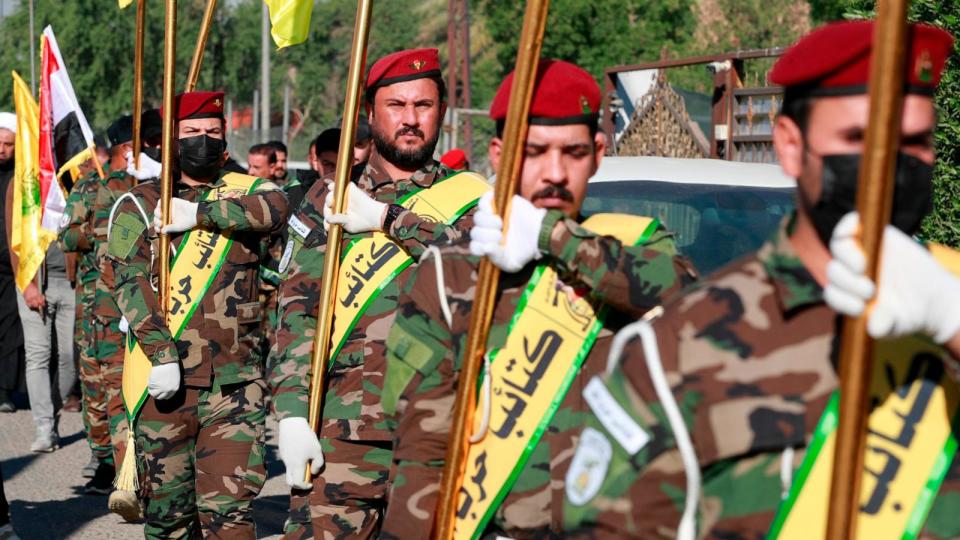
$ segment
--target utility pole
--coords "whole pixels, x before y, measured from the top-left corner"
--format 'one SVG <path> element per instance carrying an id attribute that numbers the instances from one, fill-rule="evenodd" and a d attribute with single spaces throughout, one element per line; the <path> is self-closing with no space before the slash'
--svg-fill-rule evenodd
<path id="1" fill-rule="evenodd" d="M 261 82 L 260 97 L 261 101 L 260 106 L 260 137 L 258 142 L 266 142 L 270 136 L 270 26 L 269 11 L 266 3 L 263 3 L 261 13 L 262 27 L 261 44 Z"/>
<path id="2" fill-rule="evenodd" d="M 457 62 L 457 15 L 459 0 L 448 0 L 448 23 L 447 28 L 448 62 L 447 82 L 448 126 L 449 130 L 447 140 L 446 151 L 452 149 L 453 142 L 456 138 L 456 132 L 458 128 L 454 111 L 458 105 L 457 94 L 458 67 Z"/>
<path id="3" fill-rule="evenodd" d="M 35 26 L 34 19 L 34 0 L 29 0 L 28 6 L 29 12 L 30 38 L 30 55 L 31 91 L 36 96 L 35 67 L 36 62 L 35 45 L 35 39 L 34 30 Z"/>
<path id="4" fill-rule="evenodd" d="M 282 137 L 281 139 L 285 146 L 289 144 L 290 98 L 290 88 L 289 84 L 284 84 L 283 103 L 282 130 Z"/>
<path id="5" fill-rule="evenodd" d="M 251 144 L 255 144 L 261 140 L 261 136 L 260 132 L 261 128 L 260 122 L 259 109 L 260 100 L 259 95 L 259 91 L 255 89 L 254 92 L 252 118 L 252 136 L 250 140 Z"/>
<path id="6" fill-rule="evenodd" d="M 470 109 L 472 105 L 470 87 L 470 60 L 469 11 L 468 0 L 448 0 L 448 25 L 447 29 L 448 51 L 448 70 L 447 75 L 448 93 L 447 100 L 449 109 Z M 463 149 L 467 155 L 468 161 L 472 161 L 472 120 L 469 114 L 464 115 L 450 114 L 449 120 L 450 135 L 449 139 L 451 147 L 458 138 L 456 133 L 459 128 L 459 119 L 463 117 Z"/>
<path id="7" fill-rule="evenodd" d="M 470 31 L 469 0 L 461 0 L 460 28 L 462 69 L 461 109 L 472 109 L 471 88 Z M 473 163 L 472 114 L 464 114 L 463 133 L 465 152 L 468 162 Z"/>

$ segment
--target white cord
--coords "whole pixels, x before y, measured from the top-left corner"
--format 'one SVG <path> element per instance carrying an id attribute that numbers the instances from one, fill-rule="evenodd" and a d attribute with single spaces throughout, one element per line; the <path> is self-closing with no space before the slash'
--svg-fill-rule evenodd
<path id="1" fill-rule="evenodd" d="M 694 540 L 696 532 L 696 515 L 701 485 L 700 466 L 690 436 L 674 395 L 667 381 L 661 360 L 655 332 L 648 321 L 640 320 L 625 327 L 615 336 L 608 361 L 607 372 L 616 366 L 628 341 L 635 336 L 640 336 L 647 368 L 656 393 L 666 415 L 677 444 L 685 470 L 687 488 L 684 511 L 677 529 L 677 540 Z"/>
<path id="2" fill-rule="evenodd" d="M 791 490 L 793 479 L 793 464 L 795 453 L 795 449 L 789 446 L 784 449 L 781 456 L 780 473 L 782 491 L 781 496 L 783 500 L 786 500 Z"/>
<path id="3" fill-rule="evenodd" d="M 492 392 L 491 389 L 491 364 L 488 352 L 484 356 L 483 387 L 481 393 L 482 413 L 481 424 L 476 433 L 473 434 L 469 440 L 470 444 L 475 444 L 481 441 L 485 436 L 488 431 L 491 413 Z"/>
<path id="4" fill-rule="evenodd" d="M 433 253 L 434 257 L 437 288 L 437 292 L 440 302 L 442 313 L 449 328 L 452 328 L 452 314 L 446 294 L 444 273 L 442 266 L 442 258 L 441 253 L 436 245 L 429 245 L 421 256 L 419 262 L 422 263 Z"/>

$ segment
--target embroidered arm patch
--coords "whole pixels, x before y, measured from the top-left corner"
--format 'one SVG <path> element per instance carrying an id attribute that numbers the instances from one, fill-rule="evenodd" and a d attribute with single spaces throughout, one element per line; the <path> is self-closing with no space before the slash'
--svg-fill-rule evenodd
<path id="1" fill-rule="evenodd" d="M 120 259 L 128 259 L 135 249 L 137 242 L 146 230 L 146 226 L 139 217 L 130 214 L 120 214 L 115 219 L 110 235 L 108 250 L 109 254 Z"/>

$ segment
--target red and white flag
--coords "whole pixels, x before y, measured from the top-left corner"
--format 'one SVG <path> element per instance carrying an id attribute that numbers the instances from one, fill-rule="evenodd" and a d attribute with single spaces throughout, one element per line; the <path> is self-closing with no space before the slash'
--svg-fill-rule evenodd
<path id="1" fill-rule="evenodd" d="M 47 26 L 42 33 L 41 44 L 41 76 L 39 96 L 40 120 L 39 162 L 40 168 L 41 206 L 43 210 L 41 226 L 56 231 L 64 215 L 66 197 L 59 180 L 63 173 L 76 168 L 94 155 L 94 145 L 93 134 L 80 107 L 51 27 Z"/>

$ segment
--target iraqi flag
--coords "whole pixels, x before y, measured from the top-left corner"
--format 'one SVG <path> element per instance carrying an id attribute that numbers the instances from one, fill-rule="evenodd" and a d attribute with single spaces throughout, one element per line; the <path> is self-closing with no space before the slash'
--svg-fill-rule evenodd
<path id="1" fill-rule="evenodd" d="M 93 134 L 79 105 L 52 29 L 48 25 L 42 33 L 41 46 L 40 117 L 40 139 L 39 150 L 41 201 L 43 209 L 43 227 L 57 229 L 61 219 L 64 215 L 65 199 L 59 179 L 64 172 L 74 169 L 94 156 Z"/>

